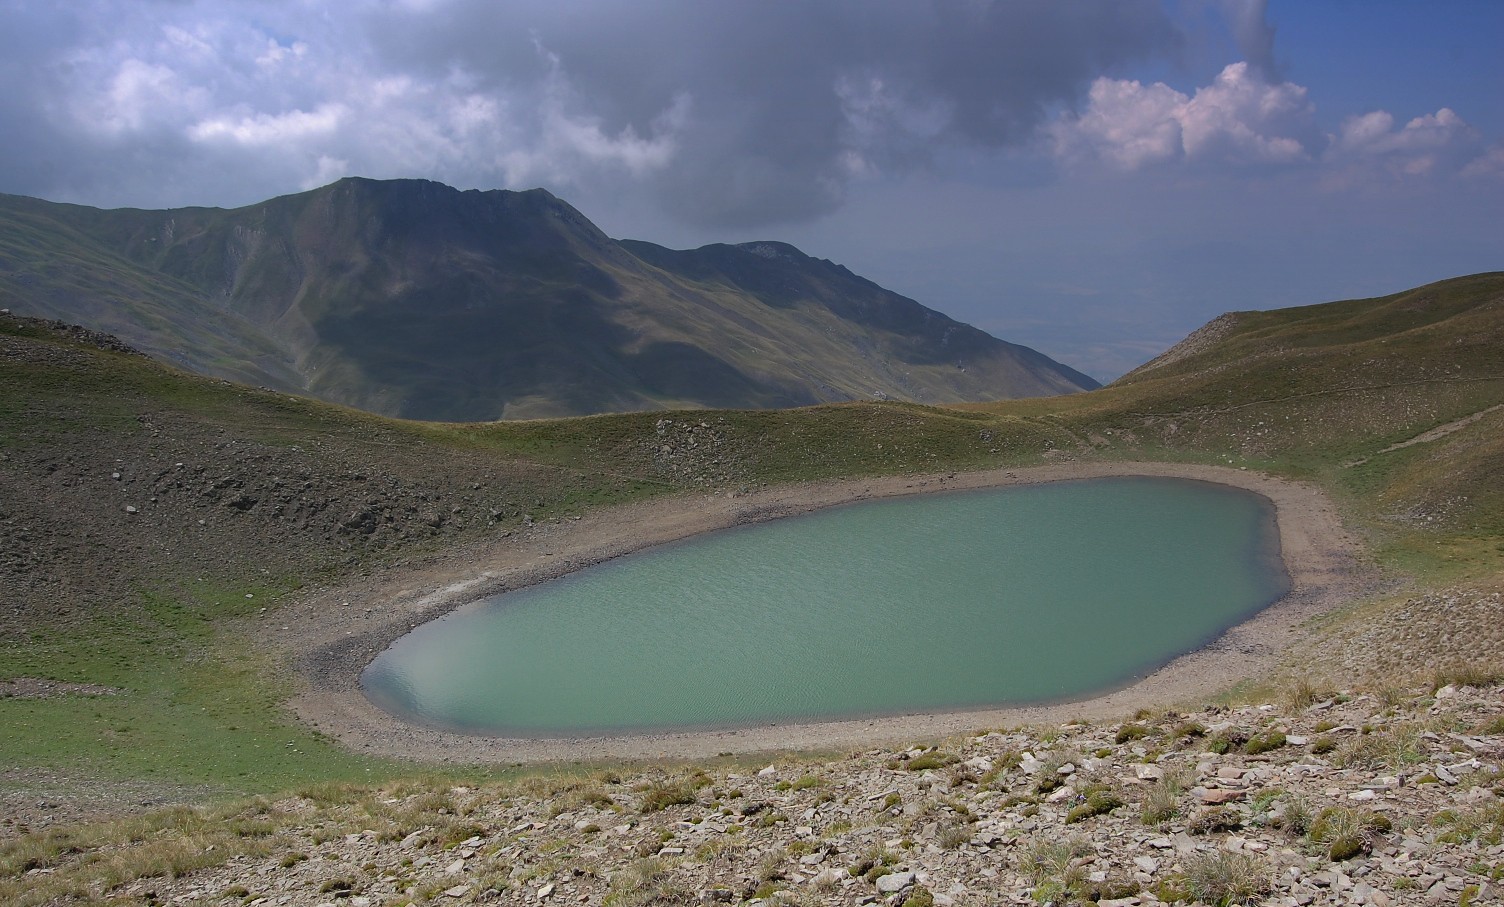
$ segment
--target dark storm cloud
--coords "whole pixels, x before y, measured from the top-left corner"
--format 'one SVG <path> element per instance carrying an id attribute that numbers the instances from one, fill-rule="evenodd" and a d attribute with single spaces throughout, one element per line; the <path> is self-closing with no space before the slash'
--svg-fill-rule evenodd
<path id="1" fill-rule="evenodd" d="M 10 143 L 0 169 L 0 190 L 100 204 L 242 203 L 354 173 L 377 177 L 424 176 L 466 186 L 548 185 L 566 193 L 645 192 L 685 223 L 726 227 L 758 226 L 812 219 L 841 205 L 851 181 L 904 172 L 956 147 L 998 148 L 1025 141 L 1052 111 L 1075 102 L 1091 79 L 1132 61 L 1168 52 L 1180 39 L 1157 0 L 1024 0 L 915 3 L 658 0 L 499 4 L 486 0 L 354 0 L 335 11 L 308 0 L 269 4 L 255 0 L 79 0 L 59 7 L 0 0 L 0 129 Z"/>
<path id="2" fill-rule="evenodd" d="M 1275 58 L 1275 29 L 1267 20 L 1267 0 L 1223 0 L 1224 12 L 1241 55 L 1261 78 L 1270 82 L 1277 82 L 1283 79 Z"/>
<path id="3" fill-rule="evenodd" d="M 1074 101 L 1090 79 L 1122 63 L 1168 51 L 1178 38 L 1157 2 L 720 3 L 676 2 L 503 5 L 472 0 L 434 8 L 386 7 L 367 20 L 381 66 L 393 72 L 424 72 L 432 79 L 460 73 L 496 93 L 529 92 L 548 79 L 564 79 L 580 107 L 599 117 L 606 135 L 662 133 L 664 113 L 688 104 L 673 126 L 674 161 L 651 176 L 664 205 L 691 221 L 720 226 L 747 226 L 810 218 L 839 206 L 849 181 L 872 172 L 913 165 L 930 150 L 951 143 L 996 147 L 1025 140 L 1053 107 Z"/>
<path id="4" fill-rule="evenodd" d="M 71 10 L 48 8 L 22 14 L 17 4 L 0 4 L 0 52 L 0 135 L 6 136 L 3 168 L 7 183 L 16 186 L 54 185 L 66 175 L 70 150 L 51 125 L 45 111 L 50 100 L 61 92 L 50 64 L 56 52 L 77 42 L 82 29 Z"/>

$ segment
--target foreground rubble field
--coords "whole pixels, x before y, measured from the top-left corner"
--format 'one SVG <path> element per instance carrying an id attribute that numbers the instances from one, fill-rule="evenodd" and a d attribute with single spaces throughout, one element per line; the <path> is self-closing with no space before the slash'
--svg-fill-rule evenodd
<path id="1" fill-rule="evenodd" d="M 760 769 L 650 769 L 531 779 L 514 786 L 476 789 L 415 782 L 385 787 L 335 786 L 208 811 L 185 808 L 117 823 L 33 833 L 4 842 L 0 902 L 22 904 L 97 899 L 115 903 L 276 905 L 533 904 L 635 905 L 707 903 L 949 905 L 1055 904 L 1148 905 L 1163 903 L 1307 905 L 1498 904 L 1504 887 L 1504 688 L 1465 676 L 1437 689 L 1325 693 L 1298 684 L 1277 703 L 1200 712 L 1143 714 L 1129 722 L 999 731 L 905 751 L 871 751 L 825 761 L 783 759 Z"/>

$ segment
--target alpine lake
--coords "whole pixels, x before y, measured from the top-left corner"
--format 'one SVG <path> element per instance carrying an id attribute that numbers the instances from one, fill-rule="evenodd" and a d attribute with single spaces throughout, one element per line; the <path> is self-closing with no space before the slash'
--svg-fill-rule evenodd
<path id="1" fill-rule="evenodd" d="M 1180 655 L 1201 647 L 1286 594 L 1290 582 L 1281 560 L 1273 504 L 1252 492 L 1206 482 L 1138 477 L 1080 480 L 868 501 L 703 535 L 608 561 L 552 581 L 473 603 L 416 628 L 375 658 L 361 678 L 366 695 L 381 708 L 413 723 L 470 734 L 518 737 L 572 737 L 796 723 L 1073 700 L 1123 686 Z"/>

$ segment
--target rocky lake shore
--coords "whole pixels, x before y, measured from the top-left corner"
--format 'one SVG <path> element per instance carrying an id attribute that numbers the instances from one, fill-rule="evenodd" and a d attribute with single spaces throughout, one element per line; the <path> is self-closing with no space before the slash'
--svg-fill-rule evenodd
<path id="1" fill-rule="evenodd" d="M 1440 687 L 1328 692 L 1297 682 L 1268 704 L 1140 713 L 1129 720 L 1002 729 L 906 748 L 867 750 L 833 757 L 778 757 L 768 764 L 663 765 L 539 776 L 507 785 L 472 787 L 413 781 L 386 786 L 320 786 L 287 797 L 216 808 L 178 808 L 87 843 L 62 828 L 31 837 L 32 867 L 19 877 L 39 897 L 56 884 L 146 904 L 320 905 L 527 904 L 631 905 L 716 903 L 939 905 L 1072 904 L 1475 905 L 1504 903 L 1504 686 L 1466 678 Z"/>

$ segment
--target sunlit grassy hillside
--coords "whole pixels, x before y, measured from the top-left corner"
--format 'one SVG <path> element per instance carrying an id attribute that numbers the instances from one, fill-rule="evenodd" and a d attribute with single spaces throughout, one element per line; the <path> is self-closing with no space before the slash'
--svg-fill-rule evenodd
<path id="1" fill-rule="evenodd" d="M 1495 409 L 1504 399 L 1504 274 L 1492 273 L 1441 282 L 1389 297 L 1223 316 L 1166 354 L 1102 391 L 1033 405 L 981 408 L 1002 417 L 1026 412 L 1058 420 L 1075 434 L 1079 445 L 1139 457 L 1210 459 L 1319 481 L 1342 499 L 1374 535 L 1379 548 L 1413 566 L 1491 569 L 1497 562 L 1496 540 L 1504 534 L 1504 410 Z"/>

